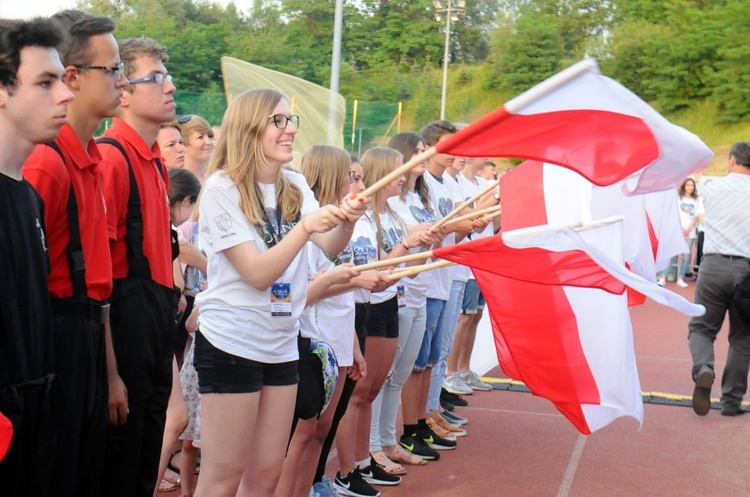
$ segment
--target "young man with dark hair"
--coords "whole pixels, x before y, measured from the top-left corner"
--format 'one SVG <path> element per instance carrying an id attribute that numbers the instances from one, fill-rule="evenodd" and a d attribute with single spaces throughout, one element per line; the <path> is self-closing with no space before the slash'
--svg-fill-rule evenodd
<path id="1" fill-rule="evenodd" d="M 56 375 L 60 380 L 62 404 L 57 419 L 59 427 L 53 478 L 59 495 L 75 496 L 98 495 L 105 445 L 108 414 L 108 379 L 105 356 L 105 333 L 113 374 L 109 381 L 109 397 L 115 400 L 115 408 L 127 409 L 127 398 L 114 366 L 108 317 L 112 278 L 104 201 L 104 177 L 99 163 L 101 158 L 93 136 L 103 118 L 115 115 L 126 80 L 123 75 L 116 41 L 112 35 L 115 25 L 111 19 L 74 10 L 56 13 L 52 19 L 67 35 L 60 51 L 65 68 L 64 83 L 77 96 L 68 108 L 68 120 L 54 142 L 38 146 L 26 162 L 23 174 L 44 199 L 45 219 L 51 269 L 48 279 L 53 315 L 52 325 L 55 353 L 54 363 Z"/>
<path id="2" fill-rule="evenodd" d="M 0 303 L 0 411 L 12 421 L 14 435 L 8 454 L 0 465 L 0 488 L 3 494 L 15 496 L 45 495 L 53 488 L 49 472 L 54 464 L 55 416 L 52 394 L 54 382 L 50 303 L 47 280 L 48 261 L 42 199 L 22 177 L 23 163 L 37 144 L 53 140 L 66 120 L 67 105 L 74 97 L 62 82 L 64 71 L 56 48 L 62 38 L 61 32 L 47 19 L 36 19 L 31 21 L 0 21 L 0 235 L 0 272 L 3 276 L 4 293 Z"/>
<path id="3" fill-rule="evenodd" d="M 693 408 L 695 413 L 702 416 L 708 413 L 711 407 L 710 394 L 715 375 L 714 343 L 728 310 L 729 316 L 729 348 L 721 382 L 721 414 L 727 416 L 736 416 L 746 413 L 741 404 L 747 389 L 748 371 L 750 367 L 750 313 L 746 307 L 750 284 L 750 217 L 745 210 L 750 203 L 750 142 L 738 142 L 731 147 L 728 162 L 729 175 L 710 181 L 703 190 L 703 201 L 705 212 L 705 229 L 704 256 L 701 262 L 695 293 L 695 302 L 706 306 L 706 314 L 692 318 L 689 324 L 689 345 L 693 361 L 692 376 L 695 382 L 693 397 Z"/>
<path id="4" fill-rule="evenodd" d="M 102 494 L 124 496 L 151 496 L 156 484 L 168 397 L 171 391 L 173 346 L 175 337 L 176 297 L 174 287 L 170 230 L 168 175 L 156 138 L 162 124 L 172 121 L 175 113 L 174 84 L 163 63 L 168 60 L 166 48 L 151 39 L 142 37 L 119 41 L 119 49 L 129 83 L 122 96 L 118 116 L 99 142 L 105 166 L 105 191 L 114 283 L 111 304 L 112 336 L 119 374 L 127 387 L 129 413 L 120 413 L 115 426 L 110 427 L 106 454 L 107 480 L 103 481 Z"/>

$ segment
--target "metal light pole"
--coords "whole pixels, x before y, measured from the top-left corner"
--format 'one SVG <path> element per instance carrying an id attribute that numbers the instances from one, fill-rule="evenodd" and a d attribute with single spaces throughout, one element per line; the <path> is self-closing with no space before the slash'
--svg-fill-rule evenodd
<path id="1" fill-rule="evenodd" d="M 444 121 L 445 117 L 447 96 L 448 70 L 450 55 L 449 49 L 451 20 L 457 20 L 463 16 L 466 4 L 466 0 L 446 0 L 444 1 L 434 0 L 433 5 L 436 11 L 435 19 L 439 22 L 441 19 L 440 13 L 446 13 L 446 31 L 444 53 L 442 90 L 440 119 Z"/>

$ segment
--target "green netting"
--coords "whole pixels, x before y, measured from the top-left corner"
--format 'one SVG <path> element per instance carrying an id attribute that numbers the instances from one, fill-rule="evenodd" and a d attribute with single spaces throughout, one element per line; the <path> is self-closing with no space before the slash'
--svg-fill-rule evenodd
<path id="1" fill-rule="evenodd" d="M 398 132 L 398 124 L 397 120 L 398 112 L 398 103 L 384 102 L 367 102 L 359 101 L 357 106 L 356 127 L 354 135 L 354 142 L 352 142 L 352 126 L 354 101 L 346 101 L 346 121 L 344 127 L 344 145 L 346 149 L 360 155 L 368 149 L 375 146 L 385 146 L 389 138 Z M 384 138 L 387 132 L 388 136 Z"/>
<path id="2" fill-rule="evenodd" d="M 226 99 L 223 94 L 211 93 L 190 93 L 177 91 L 175 94 L 175 101 L 177 106 L 176 115 L 191 114 L 195 114 L 205 118 L 212 125 L 221 125 L 224 113 L 226 109 Z"/>

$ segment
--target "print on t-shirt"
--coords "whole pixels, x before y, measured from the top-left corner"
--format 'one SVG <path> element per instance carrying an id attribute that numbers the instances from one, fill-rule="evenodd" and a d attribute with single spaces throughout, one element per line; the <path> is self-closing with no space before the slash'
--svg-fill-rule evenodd
<path id="1" fill-rule="evenodd" d="M 294 224 L 290 222 L 283 216 L 278 208 L 265 207 L 266 223 L 260 227 L 263 240 L 267 247 L 271 247 L 280 242 L 286 234 L 290 232 L 294 226 Z"/>
<path id="2" fill-rule="evenodd" d="M 444 197 L 440 197 L 438 201 L 438 207 L 440 214 L 444 217 L 448 215 L 453 209 L 453 201 L 449 198 Z"/>
<path id="3" fill-rule="evenodd" d="M 353 256 L 353 263 L 358 266 L 366 264 L 377 260 L 377 251 L 369 239 L 364 236 L 359 236 L 356 240 L 352 240 L 351 245 Z"/>
<path id="4" fill-rule="evenodd" d="M 351 263 L 353 259 L 353 252 L 351 244 L 348 244 L 344 250 L 338 255 L 333 255 L 325 254 L 328 260 L 330 260 L 333 264 L 337 266 L 342 264 Z"/>
<path id="5" fill-rule="evenodd" d="M 680 210 L 690 216 L 690 218 L 694 217 L 695 213 L 696 205 L 694 201 L 681 201 L 679 205 Z"/>
<path id="6" fill-rule="evenodd" d="M 382 248 L 385 253 L 389 254 L 392 250 L 404 237 L 404 233 L 402 229 L 391 227 L 383 227 L 383 231 Z"/>
<path id="7" fill-rule="evenodd" d="M 431 213 L 425 208 L 414 205 L 410 205 L 409 210 L 411 214 L 416 221 L 420 223 L 434 223 L 435 221 Z"/>

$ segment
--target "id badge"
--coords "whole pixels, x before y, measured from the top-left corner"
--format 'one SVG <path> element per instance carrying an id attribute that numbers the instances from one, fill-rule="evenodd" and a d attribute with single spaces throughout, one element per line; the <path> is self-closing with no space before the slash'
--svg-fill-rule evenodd
<path id="1" fill-rule="evenodd" d="M 292 310 L 291 291 L 289 283 L 274 283 L 271 287 L 271 313 L 272 317 L 287 317 L 292 315 Z"/>
<path id="2" fill-rule="evenodd" d="M 398 306 L 399 308 L 407 306 L 406 305 L 406 301 L 405 286 L 403 285 L 398 285 L 397 288 L 397 298 Z"/>

